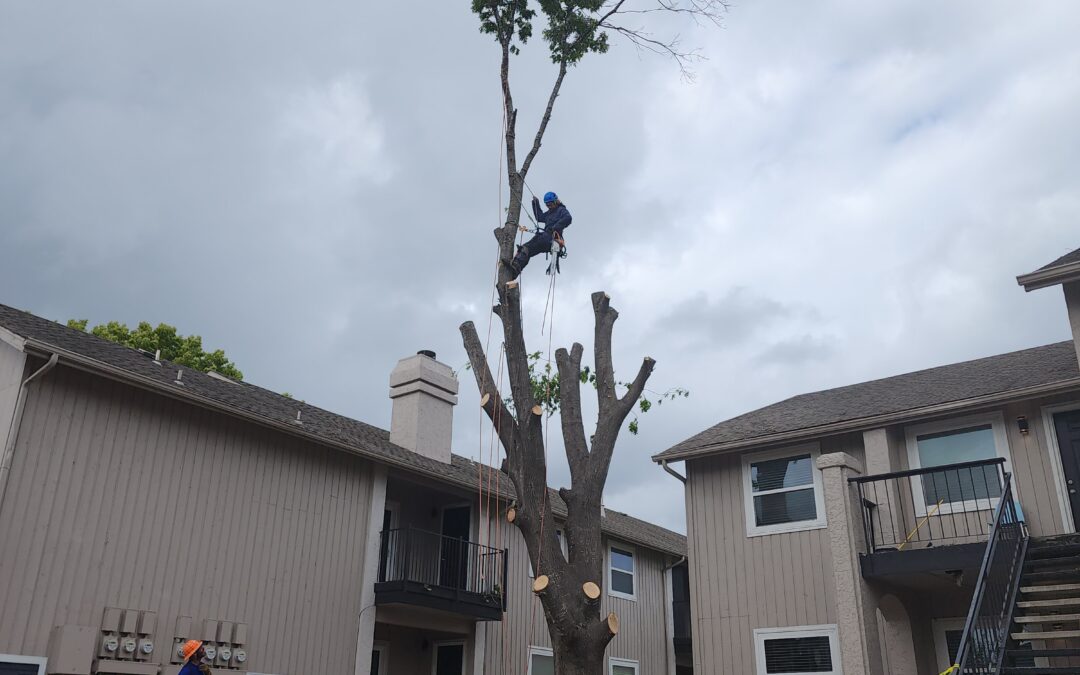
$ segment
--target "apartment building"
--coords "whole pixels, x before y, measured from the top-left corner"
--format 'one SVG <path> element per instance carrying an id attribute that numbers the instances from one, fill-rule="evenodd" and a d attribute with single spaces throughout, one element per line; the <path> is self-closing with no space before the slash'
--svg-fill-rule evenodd
<path id="1" fill-rule="evenodd" d="M 1079 249 L 1017 280 L 1028 291 L 1062 285 L 1074 340 L 798 396 L 718 423 L 654 457 L 659 462 L 685 461 L 694 665 L 698 672 L 730 674 L 802 673 L 936 675 L 956 664 L 963 673 L 1080 673 L 1080 539 L 1076 535 L 1080 516 L 1080 256 Z"/>
<path id="2" fill-rule="evenodd" d="M 214 672 L 289 675 L 496 675 L 553 673 L 546 624 L 533 594 L 524 541 L 502 516 L 514 490 L 505 475 L 451 453 L 452 420 L 458 384 L 451 370 L 426 352 L 401 360 L 391 373 L 392 428 L 387 431 L 242 382 L 197 372 L 0 305 L 0 674 L 175 674 L 179 669 L 178 646 L 189 637 L 206 641 Z M 689 636 L 675 634 L 675 625 L 687 627 L 685 608 L 685 537 L 609 509 L 602 525 L 609 557 L 602 610 L 617 612 L 622 628 L 608 649 L 610 675 L 674 675 Z M 556 517 L 566 511 L 552 490 Z"/>

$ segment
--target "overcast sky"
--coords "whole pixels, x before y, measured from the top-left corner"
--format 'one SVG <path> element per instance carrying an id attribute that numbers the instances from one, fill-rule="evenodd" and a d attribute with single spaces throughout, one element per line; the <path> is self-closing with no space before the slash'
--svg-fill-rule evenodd
<path id="1" fill-rule="evenodd" d="M 682 488 L 647 457 L 723 419 L 795 394 L 1066 339 L 1069 333 L 1059 289 L 1024 294 L 1013 279 L 1080 245 L 1080 4 L 1073 2 L 736 2 L 721 29 L 677 25 L 686 46 L 699 46 L 707 57 L 688 84 L 671 63 L 620 43 L 571 70 L 529 185 L 560 193 L 574 215 L 568 260 L 556 286 L 554 346 L 592 342 L 590 291 L 607 289 L 621 315 L 615 334 L 617 368 L 629 378 L 647 353 L 658 361 L 651 388 L 687 387 L 692 398 L 655 409 L 620 443 L 605 500 L 608 506 L 684 530 Z M 384 427 L 390 423 L 387 378 L 397 359 L 427 347 L 456 369 L 466 362 L 456 326 L 468 318 L 486 331 L 495 251 L 491 232 L 500 219 L 498 51 L 492 39 L 479 33 L 467 0 L 439 0 L 409 6 L 391 2 L 150 1 L 64 2 L 0 0 L 0 301 L 50 318 L 166 322 L 228 352 L 252 382 Z M 538 42 L 513 63 L 521 137 L 529 137 L 555 73 Z M 478 398 L 466 372 L 455 427 L 455 452 L 476 458 L 482 450 Z M 546 279 L 539 263 L 525 272 L 526 330 L 532 347 L 546 350 L 549 336 L 540 333 Z M 552 484 L 564 485 L 567 473 L 554 423 Z"/>

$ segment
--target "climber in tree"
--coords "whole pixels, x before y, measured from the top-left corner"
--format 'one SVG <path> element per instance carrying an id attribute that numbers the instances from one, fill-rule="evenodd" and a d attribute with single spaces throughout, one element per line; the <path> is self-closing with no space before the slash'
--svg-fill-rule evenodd
<path id="1" fill-rule="evenodd" d="M 543 229 L 537 231 L 534 237 L 519 247 L 513 260 L 503 261 L 513 272 L 514 277 L 518 276 L 527 265 L 530 259 L 538 254 L 550 252 L 554 241 L 562 242 L 562 231 L 572 223 L 572 215 L 554 192 L 547 192 L 544 196 L 544 203 L 547 210 L 542 212 L 538 199 L 534 196 L 532 200 L 532 206 L 536 220 L 539 224 L 543 224 Z"/>

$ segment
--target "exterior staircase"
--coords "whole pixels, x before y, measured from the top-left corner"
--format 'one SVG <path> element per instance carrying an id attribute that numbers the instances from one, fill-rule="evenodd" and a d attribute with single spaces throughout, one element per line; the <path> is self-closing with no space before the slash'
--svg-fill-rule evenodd
<path id="1" fill-rule="evenodd" d="M 1006 647 L 1004 664 L 1000 672 L 1004 675 L 1051 675 L 1080 674 L 1080 535 L 1068 535 L 1031 541 L 1025 559 L 1010 629 L 1010 639 Z"/>

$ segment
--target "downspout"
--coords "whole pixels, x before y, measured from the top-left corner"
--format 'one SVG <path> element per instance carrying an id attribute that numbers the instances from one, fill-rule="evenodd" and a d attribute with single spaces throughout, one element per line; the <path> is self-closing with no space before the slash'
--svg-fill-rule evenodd
<path id="1" fill-rule="evenodd" d="M 663 470 L 682 482 L 685 485 L 687 481 L 686 477 L 680 474 L 674 470 L 669 467 L 667 460 L 661 460 L 660 464 Z"/>
<path id="2" fill-rule="evenodd" d="M 52 353 L 47 363 L 24 380 L 21 384 L 9 432 L 0 461 L 0 509 L 3 505 L 3 501 L 9 476 L 17 439 L 23 415 L 22 415 L 28 393 L 29 386 L 36 380 L 46 374 L 58 364 L 59 354 Z"/>

